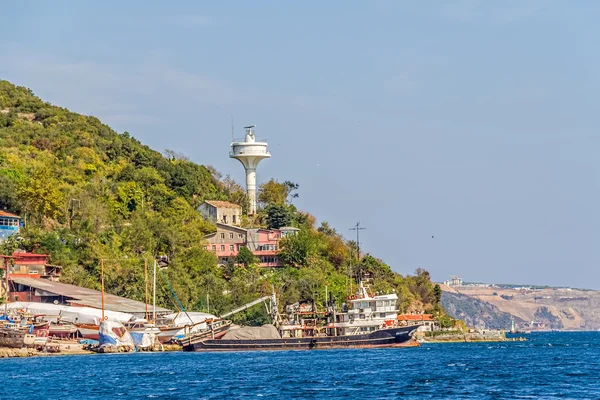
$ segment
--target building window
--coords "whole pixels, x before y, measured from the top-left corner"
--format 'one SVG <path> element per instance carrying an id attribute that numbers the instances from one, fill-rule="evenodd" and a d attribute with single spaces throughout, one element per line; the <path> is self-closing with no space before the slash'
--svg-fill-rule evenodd
<path id="1" fill-rule="evenodd" d="M 234 238 L 234 233 L 229 233 L 229 238 L 232 239 Z"/>
<path id="2" fill-rule="evenodd" d="M 212 245 L 212 251 L 216 251 L 216 245 Z"/>
<path id="3" fill-rule="evenodd" d="M 380 313 L 380 318 L 385 318 L 385 313 Z"/>
<path id="4" fill-rule="evenodd" d="M 232 215 L 232 223 L 235 224 L 236 224 L 236 215 Z"/>
<path id="5" fill-rule="evenodd" d="M 208 250 L 208 246 L 204 246 L 204 249 L 207 250 Z"/>
<path id="6" fill-rule="evenodd" d="M 229 245 L 230 251 L 234 251 L 234 245 L 230 245 L 230 247 Z"/>
<path id="7" fill-rule="evenodd" d="M 227 223 L 227 215 L 223 215 L 223 221 L 226 225 Z"/>
<path id="8" fill-rule="evenodd" d="M 225 245 L 221 245 L 220 247 L 221 251 L 225 251 Z"/>
<path id="9" fill-rule="evenodd" d="M 225 233 L 220 233 L 220 237 L 221 239 L 225 239 Z"/>
<path id="10" fill-rule="evenodd" d="M 238 236 L 238 238 L 243 239 L 244 237 L 245 236 L 241 233 L 239 233 Z"/>

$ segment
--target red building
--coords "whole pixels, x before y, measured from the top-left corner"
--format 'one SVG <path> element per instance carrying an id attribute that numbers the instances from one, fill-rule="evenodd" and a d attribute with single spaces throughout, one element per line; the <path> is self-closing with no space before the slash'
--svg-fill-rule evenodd
<path id="1" fill-rule="evenodd" d="M 231 261 L 235 262 L 239 251 L 242 247 L 246 247 L 260 260 L 258 264 L 262 267 L 273 268 L 282 267 L 283 265 L 279 259 L 278 254 L 280 249 L 279 246 L 281 239 L 291 234 L 295 234 L 299 229 L 291 227 L 283 227 L 277 230 L 259 229 L 247 229 L 220 223 L 216 223 L 217 231 L 205 237 L 208 243 L 203 247 L 207 250 L 213 252 L 217 255 L 219 264 L 226 264 Z"/>
<path id="2" fill-rule="evenodd" d="M 15 277 L 40 278 L 54 280 L 58 280 L 61 272 L 61 267 L 49 264 L 49 255 L 45 254 L 28 253 L 24 251 L 15 251 L 12 256 L 0 255 L 3 260 L 2 269 L 8 267 L 8 279 Z"/>

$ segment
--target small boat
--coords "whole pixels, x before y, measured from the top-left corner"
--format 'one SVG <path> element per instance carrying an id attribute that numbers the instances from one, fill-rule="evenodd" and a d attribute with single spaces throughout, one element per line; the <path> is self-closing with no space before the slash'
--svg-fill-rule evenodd
<path id="1" fill-rule="evenodd" d="M 220 339 L 227 333 L 232 324 L 232 321 L 219 319 L 217 320 L 206 320 L 207 327 L 206 328 L 189 334 L 182 338 L 176 341 L 187 351 L 193 350 L 196 344 L 209 339 Z"/>
<path id="2" fill-rule="evenodd" d="M 112 353 L 113 352 L 126 352 L 133 351 L 135 347 L 134 342 L 130 334 L 122 324 L 116 321 L 104 320 L 100 323 L 98 332 L 99 334 L 99 341 L 98 352 Z"/>
<path id="3" fill-rule="evenodd" d="M 0 347 L 17 348 L 21 348 L 26 347 L 25 340 L 26 336 L 34 337 L 34 335 L 29 334 L 26 330 L 20 329 L 16 326 L 12 327 L 6 324 L 2 327 L 0 327 Z"/>
<path id="4" fill-rule="evenodd" d="M 75 326 L 83 338 L 87 339 L 98 340 L 99 336 L 98 337 L 99 326 L 94 324 L 74 323 Z"/>
<path id="5" fill-rule="evenodd" d="M 49 328 L 49 336 L 53 337 L 64 338 L 75 338 L 78 332 L 78 328 L 73 324 L 68 322 L 58 321 L 56 322 L 51 322 Z"/>

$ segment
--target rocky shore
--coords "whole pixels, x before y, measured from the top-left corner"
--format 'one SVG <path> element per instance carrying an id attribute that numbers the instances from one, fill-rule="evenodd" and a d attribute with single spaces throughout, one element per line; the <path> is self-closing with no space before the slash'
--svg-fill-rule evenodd
<path id="1" fill-rule="evenodd" d="M 417 340 L 426 343 L 448 343 L 471 342 L 496 342 L 519 341 L 523 341 L 527 339 L 521 337 L 513 338 L 507 338 L 504 331 L 490 330 L 482 330 L 478 331 L 463 332 L 457 331 L 440 331 L 420 333 Z"/>

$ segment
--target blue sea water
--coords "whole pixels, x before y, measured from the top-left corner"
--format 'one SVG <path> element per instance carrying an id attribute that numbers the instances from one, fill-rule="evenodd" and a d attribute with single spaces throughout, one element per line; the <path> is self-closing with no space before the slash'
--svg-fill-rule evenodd
<path id="1" fill-rule="evenodd" d="M 272 397 L 285 398 L 348 398 L 385 399 L 401 397 L 411 399 L 600 399 L 600 332 L 579 332 L 575 333 L 533 333 L 527 342 L 427 344 L 417 348 L 228 353 L 147 353 L 41 357 L 0 360 L 0 399 L 173 399 L 212 399 Z"/>

